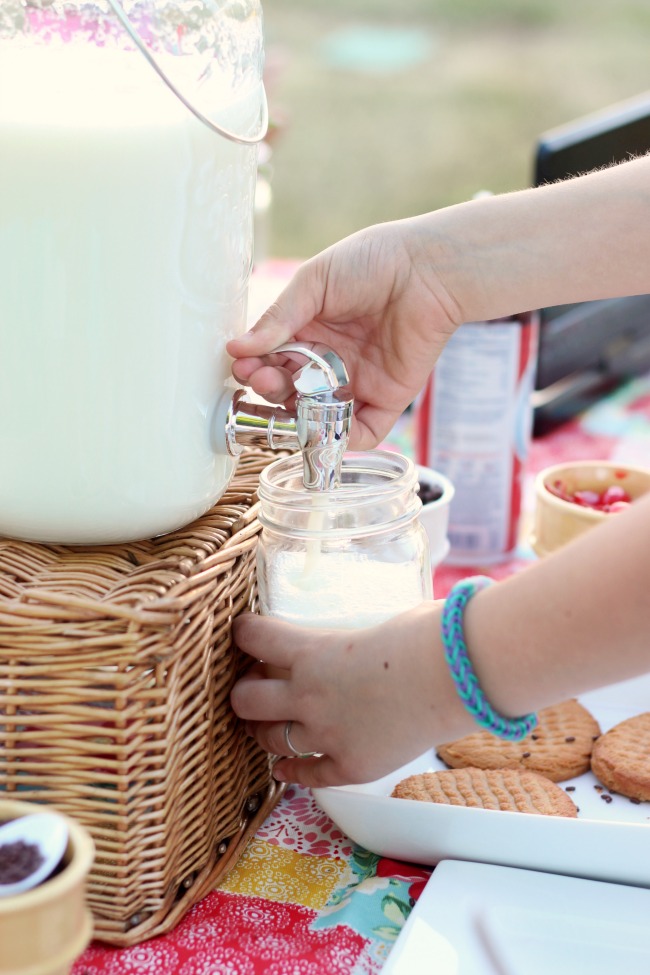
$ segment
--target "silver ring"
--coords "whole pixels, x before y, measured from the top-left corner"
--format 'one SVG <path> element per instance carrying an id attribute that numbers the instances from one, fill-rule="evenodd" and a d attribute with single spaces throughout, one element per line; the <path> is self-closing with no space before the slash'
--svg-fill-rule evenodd
<path id="1" fill-rule="evenodd" d="M 290 738 L 290 733 L 293 722 L 291 721 L 287 721 L 284 730 L 284 737 L 287 749 L 290 755 L 296 758 L 303 759 L 316 757 L 317 753 L 309 751 L 307 752 L 299 752 L 293 745 Z"/>

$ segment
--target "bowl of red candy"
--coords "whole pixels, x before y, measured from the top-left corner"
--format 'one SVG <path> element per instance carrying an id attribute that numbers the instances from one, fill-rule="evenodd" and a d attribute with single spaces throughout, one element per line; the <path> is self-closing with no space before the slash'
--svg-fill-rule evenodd
<path id="1" fill-rule="evenodd" d="M 538 556 L 547 555 L 605 519 L 616 516 L 627 509 L 640 496 L 650 491 L 650 469 L 597 460 L 561 464 L 542 470 L 537 476 L 535 484 L 536 505 L 531 545 Z"/>

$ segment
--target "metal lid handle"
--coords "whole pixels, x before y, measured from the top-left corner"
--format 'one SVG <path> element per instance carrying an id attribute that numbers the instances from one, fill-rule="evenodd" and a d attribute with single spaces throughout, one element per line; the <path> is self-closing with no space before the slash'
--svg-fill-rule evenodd
<path id="1" fill-rule="evenodd" d="M 251 136 L 246 136 L 235 133 L 219 125 L 203 113 L 187 99 L 167 75 L 142 39 L 118 0 L 108 0 L 109 5 L 135 45 L 161 79 L 187 109 L 200 121 L 217 134 L 235 143 L 251 146 L 260 143 L 267 135 L 269 118 L 268 111 L 268 102 L 263 82 L 261 86 L 262 94 L 261 118 L 258 132 Z"/>

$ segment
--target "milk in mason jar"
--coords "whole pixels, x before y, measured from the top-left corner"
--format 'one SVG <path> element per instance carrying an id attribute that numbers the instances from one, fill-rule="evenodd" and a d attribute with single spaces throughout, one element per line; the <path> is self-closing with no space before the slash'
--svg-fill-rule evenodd
<path id="1" fill-rule="evenodd" d="M 304 557 L 299 552 L 280 552 L 275 556 L 274 571 L 260 588 L 260 609 L 262 613 L 291 623 L 314 628 L 359 629 L 376 625 L 418 605 L 431 594 L 423 590 L 419 566 L 412 562 L 394 563 L 376 560 L 359 553 L 334 552 L 320 555 L 306 570 Z"/>
<path id="2" fill-rule="evenodd" d="M 434 597 L 427 537 L 418 517 L 421 506 L 416 490 L 417 478 L 413 464 L 406 458 L 393 452 L 379 451 L 347 452 L 342 455 L 340 486 L 323 493 L 304 489 L 301 458 L 295 456 L 275 461 L 261 473 L 259 486 L 261 534 L 256 553 L 260 613 L 288 622 L 314 628 L 363 628 L 373 626 L 412 608 Z"/>

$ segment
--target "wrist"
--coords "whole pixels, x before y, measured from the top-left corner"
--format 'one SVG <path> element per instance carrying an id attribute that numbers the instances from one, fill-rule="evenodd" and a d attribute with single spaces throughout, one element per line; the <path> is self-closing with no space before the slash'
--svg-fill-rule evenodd
<path id="1" fill-rule="evenodd" d="M 464 262 L 463 245 L 453 231 L 453 222 L 449 218 L 455 207 L 450 207 L 400 221 L 402 245 L 407 255 L 409 266 L 435 300 L 438 311 L 443 313 L 445 321 L 437 320 L 437 328 L 446 334 L 446 339 L 450 338 L 456 330 L 465 320 L 462 301 L 465 282 L 470 285 L 471 277 L 463 272 Z"/>
<path id="2" fill-rule="evenodd" d="M 479 727 L 504 740 L 517 741 L 527 736 L 538 725 L 535 712 L 512 717 L 498 709 L 487 695 L 477 676 L 467 646 L 464 623 L 465 611 L 470 600 L 479 592 L 492 584 L 492 580 L 484 576 L 476 576 L 461 580 L 453 586 L 445 601 L 442 612 L 441 635 L 445 657 L 455 689 L 465 708 L 473 717 Z"/>
<path id="3" fill-rule="evenodd" d="M 466 710 L 457 692 L 445 658 L 445 652 L 441 636 L 441 625 L 444 600 L 421 604 L 417 611 L 417 633 L 416 664 L 412 686 L 417 688 L 417 706 L 412 707 L 411 714 L 418 715 L 417 721 L 422 723 L 423 749 L 466 735 L 477 729 L 472 715 Z"/>

